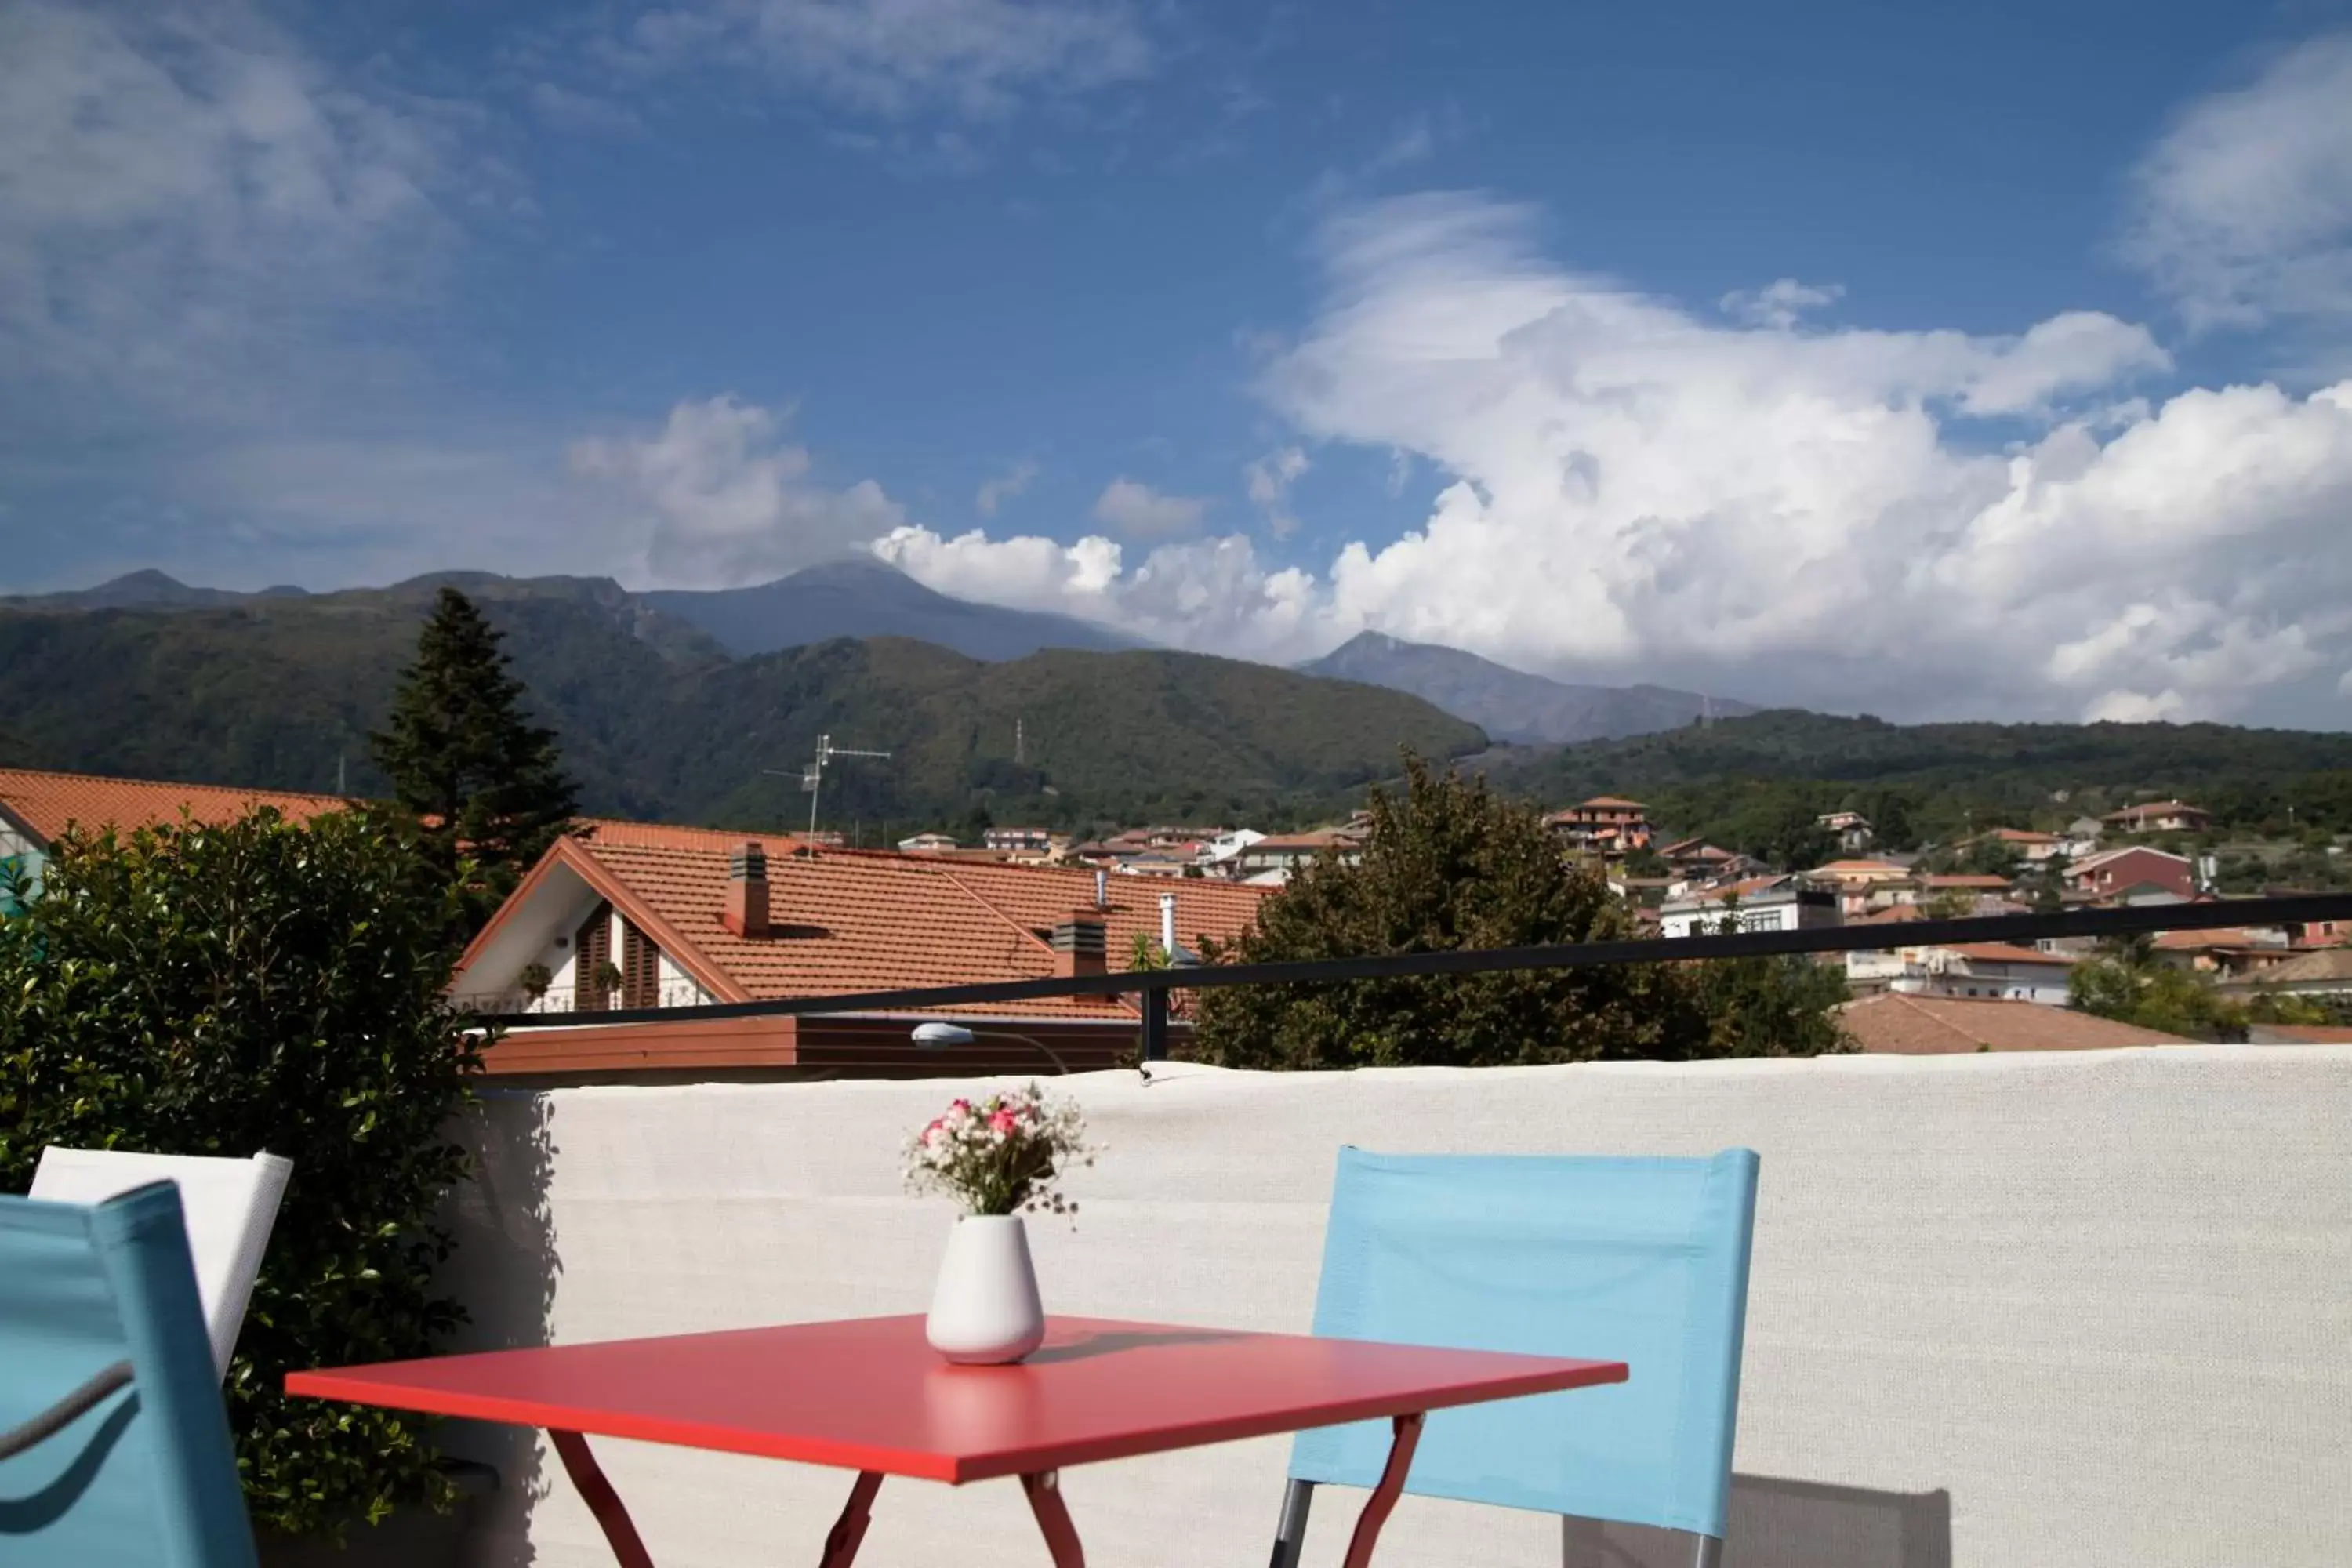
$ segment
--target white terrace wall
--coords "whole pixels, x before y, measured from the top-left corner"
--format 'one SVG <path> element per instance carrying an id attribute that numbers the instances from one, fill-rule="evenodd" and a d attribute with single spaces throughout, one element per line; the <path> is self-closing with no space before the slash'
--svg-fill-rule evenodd
<path id="1" fill-rule="evenodd" d="M 1729 1563 L 1739 1568 L 2037 1568 L 2070 1564 L 2339 1564 L 2352 1545 L 2352 1047 L 2181 1047 L 2117 1053 L 1261 1076 L 1178 1067 L 1149 1088 L 1112 1072 L 1070 1080 L 1108 1152 L 1078 1184 L 1080 1227 L 1032 1221 L 1050 1310 L 1301 1331 L 1308 1325 L 1335 1149 L 1695 1153 L 1745 1143 L 1763 1156 Z M 923 1309 L 949 1216 L 899 1193 L 899 1146 L 959 1086 L 932 1082 L 582 1089 L 499 1099 L 486 1110 L 484 1181 L 463 1203 L 455 1283 L 478 1317 L 477 1345 L 578 1341 Z M 1093 1562 L 1112 1568 L 1191 1568 L 1265 1561 L 1287 1448 L 1268 1440 L 1073 1471 L 1065 1483 Z M 605 1440 L 603 1459 L 663 1568 L 813 1562 L 849 1479 L 831 1472 Z M 899 1480 L 884 1485 L 864 1562 L 1034 1568 L 1045 1555 L 1012 1482 L 950 1489 Z M 1640 1532 L 1564 1533 L 1556 1521 L 1408 1499 L 1382 1542 L 1387 1564 L 1488 1568 L 1663 1560 Z M 506 1471 L 508 1486 L 477 1540 L 488 1563 L 564 1568 L 611 1562 L 593 1522 L 551 1458 L 476 1430 L 461 1435 Z M 1325 1494 L 1308 1561 L 1336 1563 L 1354 1500 Z"/>

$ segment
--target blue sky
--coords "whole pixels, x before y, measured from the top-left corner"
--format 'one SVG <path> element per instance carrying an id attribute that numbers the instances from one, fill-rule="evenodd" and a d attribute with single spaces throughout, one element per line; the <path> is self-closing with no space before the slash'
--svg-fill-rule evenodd
<path id="1" fill-rule="evenodd" d="M 1310 656 L 1370 626 L 1578 679 L 1689 681 L 1747 698 L 1906 716 L 2219 717 L 2343 727 L 2352 706 L 2352 14 L 2343 6 L 1218 6 L 1089 0 L 672 0 L 665 5 L 83 5 L 0 0 L 0 590 L 74 585 L 149 564 L 207 584 L 328 587 L 452 566 L 611 574 L 634 586 L 755 582 L 845 549 L 875 549 L 945 591 L 1110 620 L 1173 645 L 1279 660 Z"/>

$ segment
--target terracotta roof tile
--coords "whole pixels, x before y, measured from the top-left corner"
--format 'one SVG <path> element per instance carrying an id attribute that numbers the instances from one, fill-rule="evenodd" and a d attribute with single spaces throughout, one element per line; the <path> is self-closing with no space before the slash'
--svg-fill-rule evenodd
<path id="1" fill-rule="evenodd" d="M 1987 1049 L 1997 1051 L 2093 1049 L 2192 1043 L 2182 1038 L 2062 1007 L 2024 1001 L 1960 999 L 1887 993 L 1847 1004 L 1840 1009 L 1842 1022 L 1865 1052 L 1890 1054 L 1955 1054 Z"/>
<path id="2" fill-rule="evenodd" d="M 1048 978 L 1055 963 L 1044 933 L 1076 910 L 1092 910 L 1096 879 L 1092 870 L 942 860 L 935 857 L 855 851 L 821 852 L 812 858 L 770 849 L 771 937 L 747 940 L 721 925 L 730 851 L 750 836 L 714 834 L 709 846 L 628 842 L 637 835 L 602 833 L 577 845 L 753 1000 Z M 1229 941 L 1255 921 L 1265 890 L 1208 879 L 1148 883 L 1114 877 L 1104 918 L 1110 966 L 1123 969 L 1137 934 L 1160 934 L 1159 895 L 1176 894 L 1179 943 L 1196 948 L 1203 935 Z M 955 1011 L 1038 1017 L 1118 1016 L 1114 1005 L 1085 998 L 1049 998 Z"/>
<path id="3" fill-rule="evenodd" d="M 0 806 L 44 840 L 53 841 L 73 825 L 94 831 L 110 826 L 123 831 L 178 822 L 184 811 L 196 822 L 213 824 L 236 820 L 261 805 L 271 805 L 296 822 L 346 808 L 353 803 L 332 795 L 119 778 L 81 773 L 0 769 Z"/>

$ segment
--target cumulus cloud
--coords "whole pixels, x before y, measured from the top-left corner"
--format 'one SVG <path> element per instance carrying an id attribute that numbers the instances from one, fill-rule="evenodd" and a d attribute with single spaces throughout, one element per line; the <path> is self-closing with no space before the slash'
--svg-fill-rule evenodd
<path id="1" fill-rule="evenodd" d="M 1723 310 L 1749 324 L 1786 331 L 1795 326 L 1807 310 L 1825 307 L 1843 296 L 1843 285 L 1807 285 L 1790 278 L 1781 278 L 1758 290 L 1735 290 L 1723 296 L 1718 304 Z"/>
<path id="2" fill-rule="evenodd" d="M 1447 477 L 1427 519 L 1398 539 L 1349 543 L 1319 573 L 1273 570 L 1241 536 L 1165 549 L 1129 567 L 1108 542 L 945 540 L 908 530 L 884 547 L 933 584 L 1118 621 L 1149 618 L 1154 637 L 1195 647 L 1299 658 L 1365 627 L 1467 647 L 1530 669 L 1621 679 L 1675 679 L 1773 700 L 1906 715 L 2231 716 L 2289 688 L 2316 694 L 2351 658 L 2352 383 L 2298 396 L 2268 384 L 2196 388 L 2136 406 L 2122 388 L 2169 362 L 2145 329 L 2093 312 L 2064 313 L 2004 336 L 1728 325 L 1550 262 L 1532 247 L 1526 212 L 1475 196 L 1436 194 L 1378 205 L 1337 218 L 1325 233 L 1325 298 L 1307 329 L 1265 370 L 1262 395 L 1307 438 L 1408 453 Z"/>
<path id="3" fill-rule="evenodd" d="M 1098 496 L 1090 512 L 1094 520 L 1128 537 L 1140 539 L 1191 531 L 1199 526 L 1210 505 L 1206 499 L 1158 492 L 1145 484 L 1121 477 L 1114 479 Z"/>
<path id="4" fill-rule="evenodd" d="M 2340 339 L 2352 328 L 2352 33 L 2340 33 L 2307 42 L 2277 57 L 2252 82 L 2194 104 L 2141 163 L 2134 178 L 2137 211 L 2126 242 L 2126 252 L 2170 295 L 2192 328 L 2255 327 L 2280 321 L 2318 326 Z"/>
<path id="5" fill-rule="evenodd" d="M 903 511 L 873 479 L 835 489 L 814 481 L 812 454 L 786 439 L 787 416 L 729 395 L 676 405 L 660 431 L 638 437 L 592 438 L 573 445 L 570 462 L 577 474 L 617 487 L 638 507 L 648 531 L 646 564 L 656 581 L 680 586 L 730 586 L 766 580 L 858 548 L 902 525 Z"/>
<path id="6" fill-rule="evenodd" d="M 1005 113 L 1028 97 L 1075 94 L 1147 76 L 1155 63 L 1155 47 L 1137 7 L 1119 0 L 680 0 L 640 14 L 610 48 L 620 60 L 643 69 L 724 62 L 761 68 L 780 81 L 844 108 L 890 119 L 939 111 L 982 118 Z"/>
<path id="7" fill-rule="evenodd" d="M 1311 463 L 1302 448 L 1292 444 L 1244 465 L 1244 479 L 1247 498 L 1262 511 L 1276 539 L 1287 536 L 1297 529 L 1298 521 L 1289 504 L 1289 487 L 1307 471 Z"/>
<path id="8" fill-rule="evenodd" d="M 1040 472 L 1039 465 L 1032 460 L 1024 460 L 1014 464 L 1003 473 L 991 477 L 979 486 L 974 497 L 974 507 L 982 517 L 993 518 L 1004 501 L 1018 497 L 1029 488 Z"/>

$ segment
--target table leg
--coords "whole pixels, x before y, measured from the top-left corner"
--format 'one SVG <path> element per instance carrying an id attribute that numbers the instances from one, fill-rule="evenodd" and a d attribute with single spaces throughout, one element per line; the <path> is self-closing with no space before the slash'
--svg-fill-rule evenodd
<path id="1" fill-rule="evenodd" d="M 550 1436 L 569 1477 L 593 1513 L 622 1568 L 653 1568 L 652 1562 L 623 1503 L 595 1461 L 581 1433 L 550 1428 Z"/>
<path id="2" fill-rule="evenodd" d="M 1084 1551 L 1061 1495 L 1057 1470 L 1022 1475 L 1021 1481 L 1034 1514 L 1047 1544 L 1055 1568 L 1084 1568 Z"/>
<path id="3" fill-rule="evenodd" d="M 820 1568 L 851 1568 L 870 1521 L 870 1506 L 883 1479 L 880 1472 L 861 1471 L 837 1520 L 827 1538 Z"/>
<path id="4" fill-rule="evenodd" d="M 1381 1530 L 1402 1492 L 1423 1425 L 1423 1415 L 1417 1413 L 1394 1417 L 1391 1451 L 1381 1479 L 1362 1509 L 1344 1561 L 1344 1568 L 1369 1568 Z"/>

